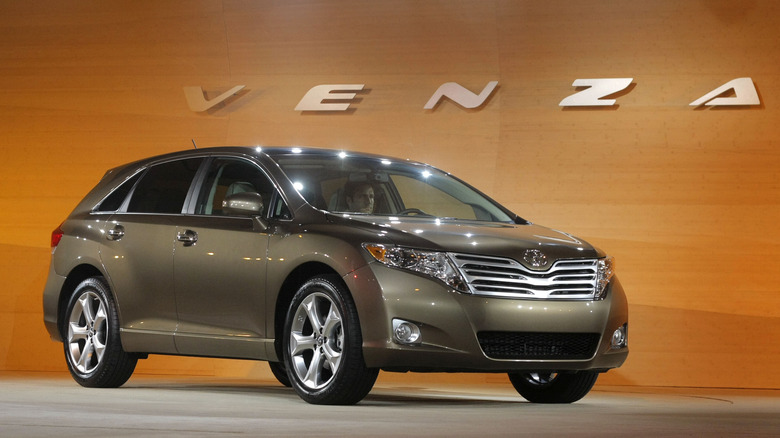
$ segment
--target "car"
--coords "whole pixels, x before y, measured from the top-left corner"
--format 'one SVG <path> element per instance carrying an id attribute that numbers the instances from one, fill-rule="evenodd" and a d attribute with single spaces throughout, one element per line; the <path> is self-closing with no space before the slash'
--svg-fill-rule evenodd
<path id="1" fill-rule="evenodd" d="M 271 147 L 218 147 L 187 150 L 145 159 L 110 169 L 51 235 L 51 263 L 43 294 L 44 322 L 51 339 L 62 343 L 69 374 L 86 387 L 121 387 L 131 376 L 138 360 L 156 354 L 265 360 L 276 378 L 311 404 L 356 404 L 370 392 L 380 372 L 457 372 L 506 373 L 519 395 L 534 403 L 572 403 L 587 395 L 600 373 L 622 366 L 628 355 L 628 304 L 610 256 L 581 239 L 527 221 L 455 176 L 423 163 L 371 154 L 312 148 Z"/>

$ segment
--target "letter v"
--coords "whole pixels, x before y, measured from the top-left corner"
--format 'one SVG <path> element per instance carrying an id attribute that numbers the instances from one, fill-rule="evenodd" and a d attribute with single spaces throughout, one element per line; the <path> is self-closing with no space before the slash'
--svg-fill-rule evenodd
<path id="1" fill-rule="evenodd" d="M 204 112 L 227 99 L 231 96 L 237 93 L 245 87 L 245 85 L 238 85 L 223 93 L 215 98 L 207 101 L 201 86 L 193 87 L 184 87 L 184 93 L 189 107 L 192 111 L 199 112 Z"/>

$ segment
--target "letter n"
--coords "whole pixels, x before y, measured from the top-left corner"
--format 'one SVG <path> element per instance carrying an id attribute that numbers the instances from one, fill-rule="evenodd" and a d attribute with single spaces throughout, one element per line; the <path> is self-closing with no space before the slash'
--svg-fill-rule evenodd
<path id="1" fill-rule="evenodd" d="M 492 93 L 498 84 L 498 81 L 490 81 L 478 96 L 474 93 L 460 85 L 454 82 L 445 83 L 440 86 L 425 105 L 423 109 L 434 109 L 437 104 L 445 97 L 450 99 L 462 107 L 470 109 L 476 108 L 482 105 Z"/>

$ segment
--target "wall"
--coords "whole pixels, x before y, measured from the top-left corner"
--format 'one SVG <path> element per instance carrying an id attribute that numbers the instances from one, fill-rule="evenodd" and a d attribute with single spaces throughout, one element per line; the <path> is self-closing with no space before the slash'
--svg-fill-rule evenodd
<path id="1" fill-rule="evenodd" d="M 64 371 L 61 346 L 49 341 L 43 329 L 40 297 L 48 266 L 50 233 L 108 168 L 141 157 L 202 145 L 308 145 L 374 152 L 426 161 L 467 179 L 526 218 L 586 238 L 615 256 L 631 307 L 630 357 L 625 366 L 602 377 L 601 384 L 780 388 L 780 376 L 769 371 L 780 365 L 780 239 L 774 229 L 780 220 L 779 146 L 780 94 L 779 40 L 780 4 L 772 0 L 732 1 L 663 0 L 648 2 L 602 1 L 275 1 L 119 2 L 42 0 L 0 3 L 0 238 L 0 273 L 6 281 L 0 300 L 0 370 Z M 267 376 L 264 364 L 185 358 L 154 357 L 140 364 L 138 372 Z M 557 104 L 576 91 L 575 78 L 633 78 L 631 87 L 618 95 L 616 107 L 565 109 Z M 309 88 L 321 84 L 366 84 L 344 113 L 302 113 L 293 109 Z M 752 77 L 762 105 L 709 109 L 688 106 L 695 99 L 737 77 Z M 482 107 L 468 110 L 447 99 L 430 111 L 422 108 L 440 85 L 451 80 L 477 93 L 493 79 L 500 83 Z M 202 86 L 210 99 L 240 83 L 247 86 L 240 94 L 204 113 L 190 111 L 182 87 Z"/>

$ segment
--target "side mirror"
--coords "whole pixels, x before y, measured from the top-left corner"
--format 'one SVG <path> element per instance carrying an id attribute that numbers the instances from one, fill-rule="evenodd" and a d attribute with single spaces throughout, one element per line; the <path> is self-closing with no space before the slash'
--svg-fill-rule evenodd
<path id="1" fill-rule="evenodd" d="M 256 192 L 242 192 L 229 195 L 223 200 L 222 209 L 224 213 L 230 215 L 253 216 L 258 216 L 262 214 L 264 205 L 262 196 Z"/>

